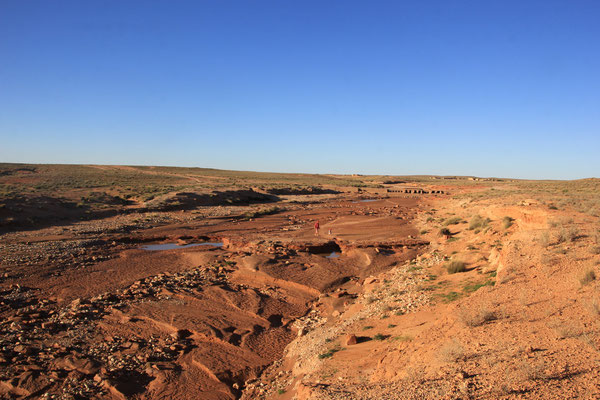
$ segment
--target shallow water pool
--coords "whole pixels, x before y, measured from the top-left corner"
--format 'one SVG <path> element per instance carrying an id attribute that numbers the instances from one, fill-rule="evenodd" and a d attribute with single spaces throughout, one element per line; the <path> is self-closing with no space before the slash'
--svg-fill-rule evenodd
<path id="1" fill-rule="evenodd" d="M 220 242 L 205 242 L 203 243 L 198 243 L 183 245 L 179 245 L 175 243 L 158 244 L 142 246 L 142 250 L 153 251 L 166 250 L 179 249 L 191 247 L 201 246 L 205 246 L 222 247 L 224 243 Z"/>

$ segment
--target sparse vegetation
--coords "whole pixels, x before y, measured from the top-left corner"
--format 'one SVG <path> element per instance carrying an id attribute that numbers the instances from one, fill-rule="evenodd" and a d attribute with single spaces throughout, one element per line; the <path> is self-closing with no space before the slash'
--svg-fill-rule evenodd
<path id="1" fill-rule="evenodd" d="M 455 291 L 451 291 L 451 292 L 444 294 L 437 295 L 442 299 L 442 300 L 444 303 L 448 303 L 459 299 L 461 296 L 461 294 Z"/>
<path id="2" fill-rule="evenodd" d="M 395 336 L 390 340 L 404 342 L 408 342 L 413 340 L 413 337 L 409 335 L 398 335 L 400 336 Z"/>
<path id="3" fill-rule="evenodd" d="M 250 219 L 254 219 L 258 217 L 263 216 L 275 214 L 284 210 L 276 206 L 272 207 L 257 210 L 253 211 L 249 211 L 244 214 L 244 218 L 248 220 Z"/>
<path id="4" fill-rule="evenodd" d="M 344 349 L 342 347 L 337 346 L 333 348 L 328 350 L 328 351 L 319 355 L 318 358 L 321 359 L 331 358 L 335 353 L 340 351 Z"/>
<path id="5" fill-rule="evenodd" d="M 478 283 L 474 283 L 466 284 L 463 288 L 463 292 L 468 293 L 472 293 L 483 287 L 488 286 L 494 286 L 495 282 L 493 280 L 489 280 L 487 281 Z"/>

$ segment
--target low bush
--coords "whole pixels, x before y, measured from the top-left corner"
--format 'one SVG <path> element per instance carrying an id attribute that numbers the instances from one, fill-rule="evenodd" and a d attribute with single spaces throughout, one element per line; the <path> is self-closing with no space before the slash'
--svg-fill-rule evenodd
<path id="1" fill-rule="evenodd" d="M 546 247 L 548 247 L 550 243 L 549 234 L 546 230 L 545 232 L 542 232 L 539 238 L 539 242 L 541 246 Z"/>
<path id="2" fill-rule="evenodd" d="M 448 342 L 443 346 L 440 349 L 438 354 L 442 360 L 449 363 L 451 362 L 455 362 L 465 357 L 465 352 L 463 347 L 457 339 L 452 339 L 454 340 Z"/>
<path id="3" fill-rule="evenodd" d="M 507 229 L 513 225 L 514 219 L 508 216 L 504 216 L 502 220 L 502 227 L 505 229 Z"/>
<path id="4" fill-rule="evenodd" d="M 566 232 L 566 237 L 570 242 L 574 242 L 578 237 L 579 239 L 580 234 L 578 229 L 574 227 L 570 227 Z"/>
<path id="5" fill-rule="evenodd" d="M 443 226 L 453 225 L 458 224 L 462 222 L 462 219 L 459 217 L 454 217 L 450 218 L 445 221 L 444 220 Z"/>
<path id="6" fill-rule="evenodd" d="M 451 233 L 449 229 L 447 228 L 442 228 L 441 230 L 440 228 L 439 235 L 441 236 L 450 237 L 451 235 Z"/>
<path id="7" fill-rule="evenodd" d="M 476 327 L 482 325 L 487 322 L 495 320 L 497 317 L 495 313 L 487 308 L 483 306 L 474 311 L 470 310 L 462 310 L 459 314 L 460 319 L 466 326 L 471 327 Z"/>
<path id="8" fill-rule="evenodd" d="M 596 275 L 594 270 L 592 268 L 588 268 L 590 269 L 585 270 L 580 277 L 579 280 L 582 286 L 586 285 L 590 283 L 596 279 Z"/>
<path id="9" fill-rule="evenodd" d="M 464 262 L 460 261 L 452 261 L 448 263 L 447 262 L 446 269 L 449 274 L 451 274 L 458 273 L 467 271 L 466 270 L 466 265 Z"/>
<path id="10" fill-rule="evenodd" d="M 473 216 L 469 224 L 469 230 L 483 229 L 483 228 L 487 227 L 490 221 L 487 217 L 485 219 L 478 215 L 474 215 L 476 216 Z"/>

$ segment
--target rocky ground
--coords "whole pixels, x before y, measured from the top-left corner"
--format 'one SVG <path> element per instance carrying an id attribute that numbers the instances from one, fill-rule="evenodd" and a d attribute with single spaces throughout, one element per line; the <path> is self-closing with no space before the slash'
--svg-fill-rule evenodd
<path id="1" fill-rule="evenodd" d="M 0 239 L 0 398 L 104 399 L 396 399 L 599 398 L 600 335 L 597 271 L 600 264 L 600 222 L 582 194 L 577 201 L 555 201 L 548 189 L 528 198 L 526 191 L 493 183 L 466 186 L 439 187 L 445 194 L 363 191 L 363 197 L 335 190 L 276 191 L 280 200 L 270 205 L 209 205 L 186 210 L 145 211 L 3 233 Z M 158 244 L 205 244 L 158 251 L 143 250 L 145 245 Z M 313 223 L 320 220 L 321 232 L 315 237 Z"/>
<path id="2" fill-rule="evenodd" d="M 3 234 L 0 246 L 1 261 L 0 392 L 4 398 L 195 398 L 218 399 L 237 398 L 259 377 L 262 370 L 280 358 L 287 344 L 322 318 L 318 300 L 333 291 L 333 297 L 360 299 L 358 295 L 340 294 L 359 291 L 362 280 L 370 273 L 384 271 L 417 255 L 427 244 L 409 224 L 417 213 L 416 199 L 399 198 L 362 203 L 336 194 L 301 196 L 283 204 L 275 213 L 248 212 L 248 207 L 210 207 L 188 212 L 158 212 L 124 215 L 66 225 Z M 140 247 L 156 242 L 185 244 L 209 241 L 218 244 L 148 252 Z M 323 230 L 315 238 L 312 225 L 319 218 Z M 333 251 L 342 255 L 338 258 L 325 258 Z"/>

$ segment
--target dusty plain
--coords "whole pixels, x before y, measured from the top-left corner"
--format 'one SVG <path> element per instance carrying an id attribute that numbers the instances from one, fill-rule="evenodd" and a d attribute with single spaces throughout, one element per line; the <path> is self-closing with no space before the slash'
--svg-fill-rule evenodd
<path id="1" fill-rule="evenodd" d="M 517 399 L 599 398 L 600 300 L 596 278 L 600 261 L 600 180 L 522 181 L 468 177 L 433 177 L 351 176 L 257 173 L 193 168 L 0 164 L 0 398 L 95 399 Z M 169 249 L 147 250 L 162 243 Z M 318 236 L 312 227 L 320 221 Z"/>

